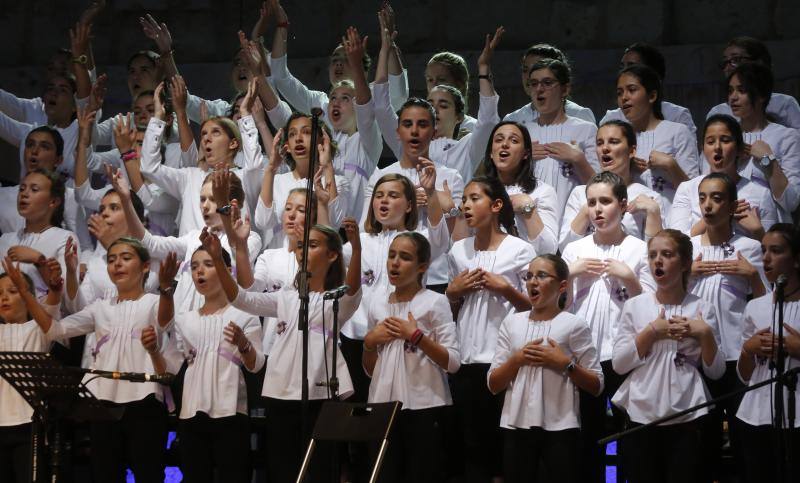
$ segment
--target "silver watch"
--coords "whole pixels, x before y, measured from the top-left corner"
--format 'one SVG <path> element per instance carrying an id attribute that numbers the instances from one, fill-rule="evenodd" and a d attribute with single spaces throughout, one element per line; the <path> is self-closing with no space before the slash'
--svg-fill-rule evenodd
<path id="1" fill-rule="evenodd" d="M 777 159 L 774 155 L 770 154 L 761 157 L 759 161 L 759 164 L 761 168 L 769 168 L 772 163 L 777 161 Z"/>
<path id="2" fill-rule="evenodd" d="M 454 218 L 459 216 L 461 212 L 461 211 L 460 207 L 456 206 L 455 206 L 449 210 L 443 212 L 445 218 Z"/>
<path id="3" fill-rule="evenodd" d="M 522 213 L 526 215 L 528 215 L 532 214 L 536 207 L 536 203 L 526 203 L 522 208 Z"/>

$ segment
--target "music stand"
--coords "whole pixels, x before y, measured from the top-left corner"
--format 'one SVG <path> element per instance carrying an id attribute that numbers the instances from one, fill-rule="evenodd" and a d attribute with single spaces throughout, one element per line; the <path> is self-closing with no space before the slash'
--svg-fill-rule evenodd
<path id="1" fill-rule="evenodd" d="M 317 440 L 339 442 L 380 442 L 381 444 L 369 481 L 371 483 L 376 481 L 384 458 L 390 432 L 402 405 L 400 402 L 378 403 L 351 403 L 335 401 L 328 401 L 323 404 L 315 425 L 313 433 L 297 478 L 296 483 L 302 483 L 306 475 Z"/>
<path id="2" fill-rule="evenodd" d="M 53 482 L 61 481 L 61 439 L 59 424 L 61 419 L 68 419 L 79 422 L 119 420 L 123 410 L 115 410 L 107 407 L 94 397 L 82 382 L 84 373 L 64 366 L 47 353 L 25 352 L 0 352 L 0 377 L 4 378 L 23 398 L 33 409 L 31 433 L 31 482 L 38 483 L 45 480 L 45 464 L 40 448 L 46 437 L 48 431 L 52 430 L 51 442 L 49 440 L 51 475 L 48 481 Z"/>

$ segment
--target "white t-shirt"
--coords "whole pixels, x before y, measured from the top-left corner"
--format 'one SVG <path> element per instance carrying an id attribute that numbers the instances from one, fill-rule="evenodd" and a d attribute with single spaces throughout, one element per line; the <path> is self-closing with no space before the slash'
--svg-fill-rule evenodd
<path id="1" fill-rule="evenodd" d="M 550 432 L 580 427 L 579 390 L 565 373 L 548 368 L 525 365 L 520 367 L 514 379 L 506 390 L 499 427 L 510 429 L 527 429 L 537 427 Z M 567 312 L 560 312 L 555 318 L 545 321 L 535 321 L 530 318 L 530 311 L 509 314 L 503 321 L 499 331 L 495 352 L 487 378 L 516 352 L 532 341 L 542 337 L 541 345 L 548 345 L 550 340 L 558 344 L 567 357 L 573 359 L 582 367 L 594 373 L 603 384 L 603 375 L 592 339 L 591 331 L 585 321 Z"/>
<path id="2" fill-rule="evenodd" d="M 487 290 L 472 291 L 465 296 L 457 317 L 459 344 L 462 364 L 482 363 L 487 364 L 491 363 L 494 354 L 499 327 L 507 315 L 515 310 L 512 304 L 505 297 Z M 504 277 L 517 291 L 525 292 L 525 283 L 522 277 L 531 261 L 536 255 L 534 248 L 526 241 L 507 234 L 495 251 L 481 251 L 474 249 L 475 237 L 469 237 L 455 242 L 448 255 L 451 280 L 457 275 L 465 270 L 472 270 L 479 268 Z"/>
<path id="3" fill-rule="evenodd" d="M 665 317 L 680 316 L 691 318 L 699 316 L 709 325 L 719 347 L 718 317 L 714 306 L 691 294 L 687 294 L 680 305 L 660 305 L 654 293 L 644 293 L 625 302 L 620 320 L 620 327 L 614 342 L 612 363 L 615 372 L 622 374 L 630 373 L 612 398 L 612 403 L 626 412 L 633 422 L 644 424 L 705 402 L 711 398 L 703 381 L 703 375 L 717 380 L 725 374 L 724 354 L 719 348 L 711 365 L 705 365 L 700 344 L 696 339 L 688 337 L 680 341 L 665 339 L 656 341 L 645 358 L 640 358 L 636 344 L 637 334 L 644 330 L 650 330 L 647 325 L 657 318 L 662 307 L 665 311 Z M 708 409 L 705 408 L 675 419 L 664 425 L 683 423 L 707 415 Z M 702 364 L 703 374 L 698 370 Z"/>
<path id="4" fill-rule="evenodd" d="M 424 353 L 420 348 L 411 346 L 408 342 L 402 339 L 395 339 L 388 343 L 377 347 L 377 361 L 373 371 L 369 391 L 368 402 L 375 403 L 394 401 L 402 401 L 404 410 L 414 410 L 450 405 L 452 401 L 446 372 Z M 369 330 L 373 329 L 385 319 L 389 317 L 396 317 L 407 320 L 410 311 L 417 322 L 417 327 L 427 337 L 445 347 L 449 354 L 447 372 L 454 373 L 460 368 L 460 358 L 455 325 L 447 298 L 443 295 L 423 288 L 408 302 L 390 303 L 385 291 L 383 300 L 375 299 L 368 307 L 368 320 Z"/>
<path id="5" fill-rule="evenodd" d="M 586 273 L 574 278 L 572 282 L 572 305 L 565 308 L 588 322 L 600 362 L 611 359 L 613 343 L 619 328 L 619 319 L 623 305 L 630 297 L 624 285 L 615 277 L 605 275 L 597 276 Z M 562 258 L 569 264 L 580 258 L 614 259 L 625 263 L 638 278 L 643 291 L 655 291 L 655 286 L 647 261 L 647 246 L 645 242 L 631 235 L 627 235 L 619 245 L 597 245 L 592 234 L 581 239 L 568 244 L 562 254 Z"/>

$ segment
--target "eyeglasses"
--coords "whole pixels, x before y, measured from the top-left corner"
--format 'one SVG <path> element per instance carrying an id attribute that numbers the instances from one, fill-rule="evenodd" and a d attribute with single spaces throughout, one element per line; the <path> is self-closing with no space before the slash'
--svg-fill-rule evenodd
<path id="1" fill-rule="evenodd" d="M 542 282 L 546 281 L 549 278 L 555 278 L 557 277 L 544 271 L 540 271 L 535 273 L 535 274 L 531 272 L 527 272 L 522 275 L 522 279 L 525 281 L 529 281 L 535 278 L 539 281 Z"/>
<path id="2" fill-rule="evenodd" d="M 530 89 L 535 90 L 541 85 L 545 89 L 543 90 L 548 90 L 561 83 L 557 79 L 551 78 L 545 78 L 540 81 L 538 80 L 529 80 L 527 84 Z"/>
<path id="3" fill-rule="evenodd" d="M 743 63 L 748 61 L 752 61 L 754 58 L 747 56 L 733 56 L 729 58 L 725 58 L 720 61 L 718 65 L 720 69 L 725 69 L 729 65 L 734 68 Z"/>

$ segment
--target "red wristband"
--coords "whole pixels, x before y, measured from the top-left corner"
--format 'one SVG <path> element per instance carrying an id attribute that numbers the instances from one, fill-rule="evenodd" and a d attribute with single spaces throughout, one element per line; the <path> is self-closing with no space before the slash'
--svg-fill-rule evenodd
<path id="1" fill-rule="evenodd" d="M 421 340 L 423 336 L 424 335 L 420 329 L 416 329 L 414 333 L 412 335 L 410 339 L 410 341 L 413 346 L 417 346 Z"/>
<path id="2" fill-rule="evenodd" d="M 125 162 L 133 160 L 137 158 L 138 156 L 135 150 L 134 151 L 133 149 L 126 152 L 121 155 L 121 159 Z"/>
<path id="3" fill-rule="evenodd" d="M 276 24 L 276 27 L 288 29 L 290 24 L 288 21 L 284 21 L 286 22 L 281 22 Z"/>

